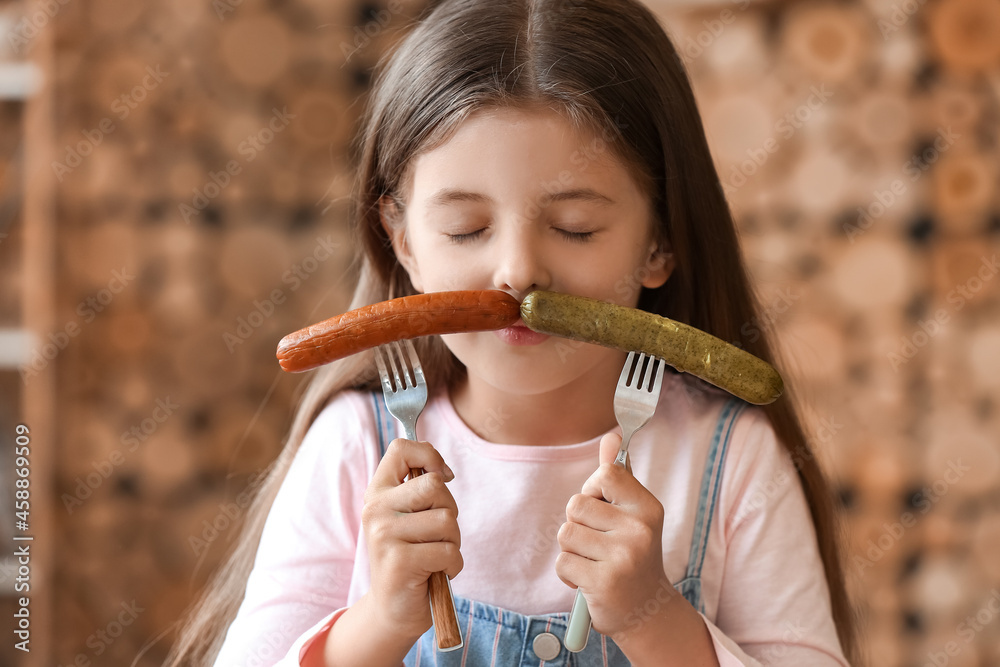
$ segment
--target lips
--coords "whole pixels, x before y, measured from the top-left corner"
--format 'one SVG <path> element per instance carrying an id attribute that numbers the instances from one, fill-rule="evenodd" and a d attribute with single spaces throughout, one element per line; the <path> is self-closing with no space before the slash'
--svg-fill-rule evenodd
<path id="1" fill-rule="evenodd" d="M 504 343 L 516 346 L 528 346 L 540 344 L 549 338 L 550 336 L 536 332 L 525 326 L 522 320 L 518 320 L 515 324 L 502 329 L 496 330 L 495 333 Z"/>

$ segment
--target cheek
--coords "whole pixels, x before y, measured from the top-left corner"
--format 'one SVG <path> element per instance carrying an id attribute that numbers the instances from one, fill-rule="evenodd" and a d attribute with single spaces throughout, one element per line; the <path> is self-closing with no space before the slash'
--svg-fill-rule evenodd
<path id="1" fill-rule="evenodd" d="M 464 256 L 458 256 L 454 253 L 449 252 L 447 248 L 431 248 L 424 246 L 417 250 L 417 260 L 424 283 L 425 291 L 429 292 L 474 289 L 481 283 L 481 273 L 484 267 L 482 262 L 475 262 Z"/>
<path id="2" fill-rule="evenodd" d="M 460 272 L 453 270 L 447 270 L 443 271 L 438 266 L 430 272 L 425 281 L 426 291 L 430 292 L 449 291 L 455 291 L 465 289 L 469 289 L 466 282 L 462 277 Z"/>
<path id="3" fill-rule="evenodd" d="M 595 260 L 587 272 L 579 274 L 579 280 L 573 287 L 568 287 L 566 291 L 632 308 L 637 305 L 643 280 L 649 276 L 649 267 L 641 260 L 631 255 L 631 259 L 614 261 L 608 254 Z"/>

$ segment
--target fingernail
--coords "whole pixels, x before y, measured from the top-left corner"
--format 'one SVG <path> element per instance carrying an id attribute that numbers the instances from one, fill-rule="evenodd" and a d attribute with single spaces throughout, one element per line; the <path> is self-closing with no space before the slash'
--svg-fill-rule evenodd
<path id="1" fill-rule="evenodd" d="M 453 471 L 451 469 L 446 463 L 444 466 L 444 470 L 449 480 L 454 479 L 455 475 Z"/>

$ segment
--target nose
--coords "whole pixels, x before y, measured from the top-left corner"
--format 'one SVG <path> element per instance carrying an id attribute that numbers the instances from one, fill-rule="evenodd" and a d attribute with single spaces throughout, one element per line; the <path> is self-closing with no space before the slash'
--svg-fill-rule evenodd
<path id="1" fill-rule="evenodd" d="M 551 275 L 546 261 L 542 239 L 538 237 L 531 221 L 517 220 L 506 225 L 496 246 L 497 255 L 495 259 L 493 280 L 495 288 L 510 293 L 520 299 L 535 289 L 548 289 L 551 283 Z"/>

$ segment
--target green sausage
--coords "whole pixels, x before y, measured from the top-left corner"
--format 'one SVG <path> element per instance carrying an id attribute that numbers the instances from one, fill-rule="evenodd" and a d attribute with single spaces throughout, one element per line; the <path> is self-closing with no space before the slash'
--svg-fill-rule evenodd
<path id="1" fill-rule="evenodd" d="M 698 329 L 649 312 L 584 297 L 545 291 L 533 291 L 526 296 L 520 306 L 521 316 L 526 326 L 535 331 L 627 351 L 643 352 L 660 358 L 679 371 L 689 373 L 750 403 L 760 405 L 769 404 L 778 398 L 783 390 L 783 382 L 777 371 L 767 362 L 718 338 Z"/>

